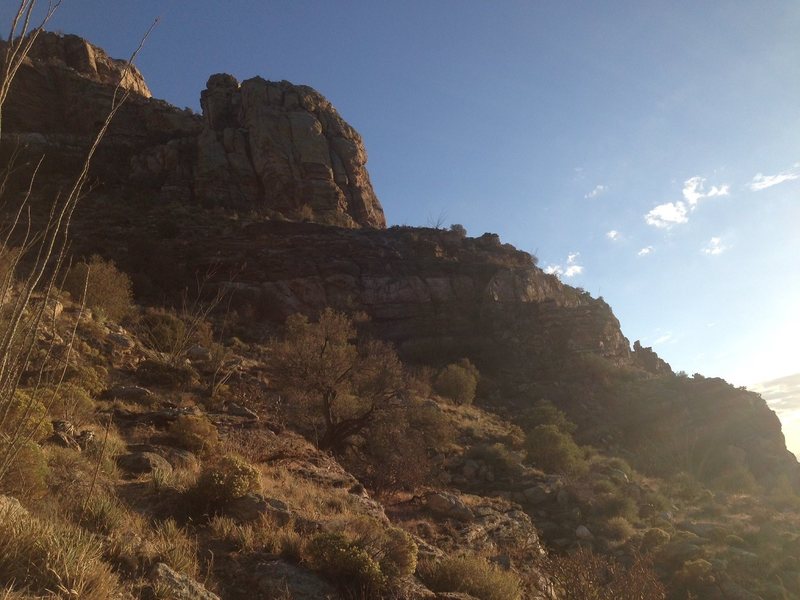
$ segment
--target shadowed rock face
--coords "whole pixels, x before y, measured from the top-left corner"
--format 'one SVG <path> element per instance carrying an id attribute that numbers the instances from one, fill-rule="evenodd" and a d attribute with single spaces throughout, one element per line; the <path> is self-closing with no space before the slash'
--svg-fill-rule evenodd
<path id="1" fill-rule="evenodd" d="M 116 117 L 100 149 L 93 172 L 104 186 L 116 188 L 123 197 L 146 195 L 168 201 L 257 212 L 268 218 L 285 217 L 350 227 L 386 227 L 383 210 L 373 190 L 365 165 L 367 158 L 361 138 L 324 97 L 309 87 L 254 78 L 239 84 L 231 75 L 213 75 L 201 95 L 202 117 L 152 98 L 141 73 L 78 37 L 43 33 L 15 80 L 3 117 L 5 149 L 19 140 L 34 154 L 52 155 L 45 167 L 51 181 L 75 172 L 91 139 L 107 114 L 117 82 L 133 93 Z"/>
<path id="2" fill-rule="evenodd" d="M 383 211 L 373 191 L 365 166 L 367 158 L 360 136 L 338 114 L 328 101 L 313 89 L 284 82 L 269 82 L 259 77 L 244 81 L 241 85 L 230 75 L 219 74 L 211 77 L 201 96 L 205 126 L 198 139 L 198 155 L 196 177 L 196 193 L 202 201 L 227 205 L 261 205 L 282 213 L 316 217 L 321 221 L 347 226 L 359 224 L 374 227 L 385 227 Z"/>

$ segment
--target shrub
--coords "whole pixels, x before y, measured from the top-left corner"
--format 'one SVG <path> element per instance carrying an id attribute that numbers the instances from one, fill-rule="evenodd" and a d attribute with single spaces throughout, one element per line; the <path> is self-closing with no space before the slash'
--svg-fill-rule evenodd
<path id="1" fill-rule="evenodd" d="M 74 265 L 68 272 L 64 282 L 64 288 L 78 302 L 83 296 L 85 287 L 86 293 L 85 302 L 88 307 L 106 317 L 116 321 L 120 320 L 130 311 L 132 300 L 132 286 L 130 278 L 125 273 L 118 270 L 113 261 L 107 261 L 97 255 L 93 255 L 88 262 L 81 262 Z"/>
<path id="2" fill-rule="evenodd" d="M 602 524 L 602 531 L 607 538 L 613 541 L 625 541 L 634 535 L 635 529 L 628 520 L 620 516 L 613 517 Z"/>
<path id="3" fill-rule="evenodd" d="M 435 380 L 434 385 L 436 392 L 442 396 L 452 400 L 459 404 L 471 404 L 475 397 L 479 375 L 477 368 L 467 359 L 461 359 L 459 362 L 448 365 L 440 371 Z"/>
<path id="4" fill-rule="evenodd" d="M 90 421 L 94 412 L 94 403 L 88 392 L 79 386 L 69 382 L 64 382 L 59 386 L 54 386 L 43 391 L 43 397 L 49 406 L 49 412 L 53 417 L 71 422 L 75 426 L 83 425 Z"/>
<path id="5" fill-rule="evenodd" d="M 47 397 L 45 390 L 39 390 L 35 394 L 20 390 L 17 390 L 8 405 L 3 409 L 7 411 L 4 421 L 0 430 L 0 434 L 6 434 L 10 439 L 29 438 L 33 441 L 40 441 L 52 434 L 52 427 L 47 416 L 47 411 L 43 402 Z"/>
<path id="6" fill-rule="evenodd" d="M 521 598 L 521 583 L 519 577 L 512 572 L 503 569 L 478 556 L 472 555 L 449 556 L 439 561 L 434 561 L 423 563 L 418 571 L 421 578 L 432 591 L 439 592 L 459 592 L 469 594 L 481 600 L 516 600 Z"/>
<path id="7" fill-rule="evenodd" d="M 221 458 L 205 468 L 191 491 L 204 506 L 211 508 L 223 508 L 228 503 L 249 493 L 260 491 L 260 476 L 256 468 L 237 456 L 229 455 Z"/>
<path id="8" fill-rule="evenodd" d="M 105 600 L 118 596 L 118 583 L 110 568 L 102 559 L 103 551 L 101 541 L 93 535 L 75 526 L 37 518 L 7 501 L 0 505 L 0 586 L 11 586 L 15 589 L 37 595 L 54 594 L 58 597 L 86 600 Z"/>
<path id="9" fill-rule="evenodd" d="M 314 536 L 309 544 L 307 552 L 314 568 L 330 578 L 340 582 L 368 596 L 376 594 L 385 584 L 386 580 L 377 561 L 363 548 L 356 543 L 348 540 L 343 533 L 325 533 Z"/>
<path id="10" fill-rule="evenodd" d="M 311 540 L 307 551 L 311 562 L 317 570 L 354 592 L 366 597 L 374 597 L 395 578 L 410 576 L 415 571 L 417 562 L 417 546 L 410 535 L 400 529 L 386 525 L 370 517 L 363 517 L 347 522 L 340 531 L 324 533 L 316 536 Z"/>
<path id="11" fill-rule="evenodd" d="M 503 444 L 497 443 L 493 444 L 481 444 L 471 447 L 465 456 L 471 459 L 480 460 L 488 464 L 496 475 L 500 477 L 512 477 L 520 473 L 522 467 L 519 460 L 516 455 L 508 450 Z"/>
<path id="12" fill-rule="evenodd" d="M 65 374 L 65 382 L 69 382 L 83 389 L 89 394 L 93 396 L 99 394 L 106 389 L 106 383 L 108 376 L 108 372 L 104 367 L 98 366 L 82 365 L 74 368 L 68 368 Z"/>
<path id="13" fill-rule="evenodd" d="M 546 400 L 540 400 L 533 405 L 525 414 L 524 420 L 528 426 L 532 428 L 541 425 L 553 425 L 557 427 L 559 431 L 568 434 L 573 434 L 576 429 L 576 425 L 567 418 L 566 414 L 550 402 Z"/>
<path id="14" fill-rule="evenodd" d="M 467 235 L 467 230 L 463 225 L 459 224 L 451 224 L 450 231 L 456 234 L 460 238 L 465 238 Z"/>
<path id="15" fill-rule="evenodd" d="M 666 598 L 666 590 L 653 570 L 649 560 L 637 557 L 630 566 L 625 567 L 611 558 L 596 554 L 584 547 L 574 553 L 563 556 L 551 556 L 546 562 L 545 568 L 552 578 L 559 592 L 572 600 L 640 600 L 644 598 L 651 600 L 662 600 Z"/>
<path id="16" fill-rule="evenodd" d="M 561 472 L 569 474 L 579 474 L 585 472 L 588 468 L 581 449 L 574 441 L 570 435 L 560 431 L 556 425 L 539 425 L 530 432 L 527 438 L 526 447 L 528 458 L 532 463 L 546 471 L 555 472 Z"/>
<path id="17" fill-rule="evenodd" d="M 354 543 L 365 550 L 378 562 L 382 574 L 389 578 L 403 577 L 413 574 L 416 568 L 418 548 L 412 537 L 404 531 L 395 527 L 389 527 L 373 518 L 363 517 L 350 522 L 346 528 Z"/>
<path id="18" fill-rule="evenodd" d="M 594 513 L 599 516 L 604 517 L 622 517 L 630 521 L 634 521 L 638 519 L 639 515 L 639 510 L 638 505 L 634 499 L 624 495 L 621 491 L 620 492 L 599 496 L 594 508 Z"/>
<path id="19" fill-rule="evenodd" d="M 178 389 L 184 388 L 191 384 L 195 374 L 189 366 L 184 365 L 178 366 L 174 366 L 161 362 L 153 360 L 143 360 L 137 368 L 136 375 L 139 382 L 145 385 L 155 385 Z"/>
<path id="20" fill-rule="evenodd" d="M 179 446 L 196 453 L 202 454 L 211 452 L 219 446 L 219 438 L 216 426 L 204 415 L 181 415 L 170 426 L 169 432 Z"/>
<path id="21" fill-rule="evenodd" d="M 645 532 L 642 541 L 642 546 L 647 550 L 653 550 L 669 542 L 671 536 L 667 532 L 659 528 L 651 528 Z"/>
<path id="22" fill-rule="evenodd" d="M 694 560 L 686 561 L 681 568 L 676 574 L 676 579 L 685 585 L 689 587 L 706 585 L 714 583 L 713 566 L 709 561 L 699 558 Z"/>
<path id="23" fill-rule="evenodd" d="M 148 347 L 158 352 L 170 354 L 183 344 L 187 333 L 186 323 L 175 315 L 165 311 L 152 311 L 147 313 L 139 320 L 138 329 L 140 337 Z"/>
<path id="24" fill-rule="evenodd" d="M 9 468 L 0 479 L 0 491 L 19 497 L 34 500 L 43 497 L 47 492 L 47 478 L 49 471 L 46 456 L 40 447 L 31 441 L 17 446 L 16 455 Z M 5 445 L 0 441 L 0 457 L 5 455 Z"/>

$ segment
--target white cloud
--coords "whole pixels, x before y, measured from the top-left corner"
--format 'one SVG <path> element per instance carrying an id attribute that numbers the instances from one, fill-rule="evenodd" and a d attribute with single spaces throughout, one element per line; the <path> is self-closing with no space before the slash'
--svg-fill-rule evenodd
<path id="1" fill-rule="evenodd" d="M 691 208 L 694 209 L 700 200 L 711 197 L 728 196 L 730 191 L 730 186 L 726 184 L 719 186 L 712 186 L 708 192 L 705 192 L 705 185 L 706 179 L 702 177 L 696 176 L 685 181 L 682 193 L 684 198 Z"/>
<path id="2" fill-rule="evenodd" d="M 648 246 L 639 250 L 637 254 L 639 256 L 646 256 L 652 253 L 654 250 L 653 246 Z"/>
<path id="3" fill-rule="evenodd" d="M 706 198 L 726 196 L 730 195 L 730 186 L 726 184 L 711 187 L 707 192 L 705 188 L 706 178 L 696 176 L 685 180 L 682 190 L 683 201 L 662 203 L 650 210 L 645 216 L 646 223 L 659 228 L 668 229 L 675 225 L 688 222 L 688 215 L 697 208 L 700 201 Z"/>
<path id="4" fill-rule="evenodd" d="M 560 278 L 562 277 L 570 278 L 583 273 L 584 267 L 578 264 L 579 252 L 568 254 L 565 265 L 549 265 L 544 269 L 545 273 L 554 274 Z"/>
<path id="5" fill-rule="evenodd" d="M 704 253 L 710 255 L 717 255 L 721 254 L 729 248 L 728 246 L 724 245 L 720 237 L 712 237 L 709 241 L 701 250 Z"/>
<path id="6" fill-rule="evenodd" d="M 606 237 L 612 241 L 616 241 L 620 239 L 621 235 L 617 230 L 611 230 L 606 233 Z"/>
<path id="7" fill-rule="evenodd" d="M 607 186 L 599 184 L 590 192 L 583 196 L 588 199 L 596 198 L 598 196 L 604 193 L 608 190 Z"/>
<path id="8" fill-rule="evenodd" d="M 650 210 L 645 216 L 645 220 L 647 224 L 660 228 L 667 229 L 674 225 L 688 222 L 687 209 L 683 201 L 665 203 L 657 206 Z"/>
<path id="9" fill-rule="evenodd" d="M 766 175 L 759 173 L 753 177 L 749 187 L 752 191 L 760 191 L 787 181 L 795 180 L 800 178 L 800 174 L 795 171 L 784 171 L 774 175 Z"/>

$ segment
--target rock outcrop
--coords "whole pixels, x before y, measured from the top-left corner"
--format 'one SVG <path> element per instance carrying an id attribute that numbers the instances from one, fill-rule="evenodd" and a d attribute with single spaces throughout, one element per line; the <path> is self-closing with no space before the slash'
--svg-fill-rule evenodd
<path id="1" fill-rule="evenodd" d="M 29 57 L 15 79 L 3 116 L 5 152 L 18 145 L 26 146 L 32 156 L 49 155 L 44 167 L 50 182 L 58 188 L 58 176 L 68 177 L 75 171 L 110 107 L 116 84 L 133 92 L 116 117 L 100 148 L 92 173 L 106 189 L 112 188 L 122 198 L 155 197 L 165 201 L 249 211 L 266 217 L 314 221 L 349 227 L 385 227 L 384 212 L 374 192 L 365 166 L 367 158 L 362 139 L 323 96 L 307 86 L 270 82 L 258 77 L 239 83 L 231 75 L 213 75 L 201 95 L 202 117 L 153 98 L 140 72 L 76 36 L 45 33 L 38 38 Z"/>
<path id="2" fill-rule="evenodd" d="M 382 209 L 373 191 L 365 166 L 367 158 L 361 138 L 338 114 L 328 101 L 313 89 L 284 82 L 269 82 L 259 77 L 246 80 L 241 85 L 230 75 L 218 74 L 212 76 L 201 96 L 205 126 L 198 139 L 198 153 L 195 179 L 197 196 L 202 202 L 238 206 L 260 206 L 290 215 L 298 215 L 346 226 L 358 224 L 384 228 L 385 222 Z"/>
<path id="3" fill-rule="evenodd" d="M 119 83 L 122 88 L 149 99 L 152 95 L 143 77 L 135 65 L 129 65 L 127 61 L 109 57 L 104 50 L 75 35 L 60 35 L 50 32 L 41 32 L 28 58 L 30 63 L 34 65 L 42 63 L 52 66 L 69 69 L 78 75 L 100 84 L 115 86 Z"/>

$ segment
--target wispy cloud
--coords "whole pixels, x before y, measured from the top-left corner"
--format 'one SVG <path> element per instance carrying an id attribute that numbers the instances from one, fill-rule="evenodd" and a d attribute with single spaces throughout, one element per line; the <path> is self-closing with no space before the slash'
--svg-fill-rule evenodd
<path id="1" fill-rule="evenodd" d="M 616 241 L 620 239 L 621 235 L 618 230 L 611 230 L 606 233 L 606 236 L 609 240 Z"/>
<path id="2" fill-rule="evenodd" d="M 568 254 L 565 265 L 553 264 L 549 265 L 544 269 L 545 273 L 554 274 L 560 278 L 562 277 L 571 278 L 583 273 L 584 267 L 578 264 L 578 260 L 580 255 L 578 252 Z"/>
<path id="3" fill-rule="evenodd" d="M 712 237 L 706 245 L 701 248 L 701 252 L 708 255 L 718 255 L 724 252 L 729 249 L 729 246 L 725 245 L 720 237 Z"/>
<path id="4" fill-rule="evenodd" d="M 774 175 L 766 175 L 759 173 L 755 175 L 749 185 L 749 188 L 753 191 L 760 191 L 782 183 L 800 178 L 800 174 L 797 169 L 800 165 L 795 164 L 795 170 L 787 170 Z"/>
<path id="5" fill-rule="evenodd" d="M 665 203 L 657 206 L 650 210 L 645 216 L 646 223 L 658 228 L 667 229 L 675 225 L 688 222 L 688 212 L 686 206 L 683 201 Z"/>
<path id="6" fill-rule="evenodd" d="M 660 336 L 652 342 L 653 346 L 659 345 L 667 342 L 671 340 L 673 336 L 671 332 L 668 332 Z"/>
<path id="7" fill-rule="evenodd" d="M 682 190 L 683 200 L 664 203 L 656 206 L 645 215 L 645 222 L 652 226 L 663 229 L 668 229 L 676 225 L 688 222 L 690 212 L 694 211 L 701 200 L 708 198 L 726 196 L 730 194 L 730 187 L 727 183 L 719 186 L 712 186 L 707 192 L 705 187 L 706 179 L 702 177 L 696 176 L 685 180 Z"/>
<path id="8" fill-rule="evenodd" d="M 653 246 L 648 246 L 641 249 L 637 252 L 637 256 L 646 256 L 652 254 L 654 250 Z"/>
<path id="9" fill-rule="evenodd" d="M 595 188 L 584 196 L 585 198 L 590 199 L 595 198 L 604 193 L 608 190 L 607 186 L 600 184 L 595 186 Z"/>

